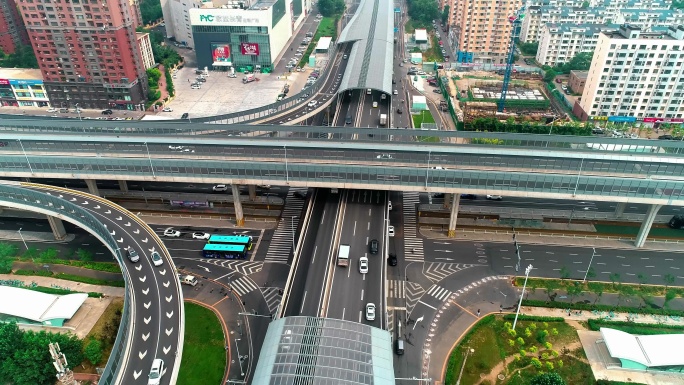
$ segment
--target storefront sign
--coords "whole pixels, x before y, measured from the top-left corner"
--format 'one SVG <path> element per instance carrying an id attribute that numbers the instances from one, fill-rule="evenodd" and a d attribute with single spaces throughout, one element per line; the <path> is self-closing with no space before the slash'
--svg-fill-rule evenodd
<path id="1" fill-rule="evenodd" d="M 230 48 L 229 43 L 212 43 L 211 46 L 212 58 L 214 63 L 219 62 L 231 62 L 230 53 Z"/>
<path id="2" fill-rule="evenodd" d="M 253 24 L 255 25 L 260 24 L 260 19 L 255 17 L 245 17 L 241 15 L 222 15 L 200 14 L 199 19 L 200 23 L 225 24 Z"/>
<path id="3" fill-rule="evenodd" d="M 647 118 L 643 118 L 643 122 L 650 123 L 684 123 L 684 119 L 682 118 L 676 118 L 656 117 L 645 117 Z"/>
<path id="4" fill-rule="evenodd" d="M 9 85 L 10 83 L 11 82 L 7 79 L 0 79 L 0 85 Z"/>
<path id="5" fill-rule="evenodd" d="M 43 82 L 43 80 L 27 80 L 11 79 L 10 82 L 10 84 L 15 85 L 41 85 Z"/>
<path id="6" fill-rule="evenodd" d="M 249 55 L 258 56 L 259 54 L 259 45 L 256 43 L 241 43 L 240 48 L 241 46 L 241 51 L 242 55 Z"/>
<path id="7" fill-rule="evenodd" d="M 636 122 L 636 117 L 626 116 L 610 116 L 609 118 L 608 116 L 608 121 L 612 122 L 625 123 L 629 123 Z"/>

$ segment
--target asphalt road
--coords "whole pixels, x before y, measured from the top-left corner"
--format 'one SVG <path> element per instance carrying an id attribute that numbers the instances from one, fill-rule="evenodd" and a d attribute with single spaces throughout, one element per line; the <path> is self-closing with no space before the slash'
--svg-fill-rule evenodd
<path id="1" fill-rule="evenodd" d="M 130 331 L 131 335 L 130 354 L 126 356 L 127 361 L 120 363 L 123 367 L 122 372 L 123 384 L 145 384 L 153 359 L 162 357 L 167 368 L 161 384 L 171 384 L 172 373 L 177 371 L 180 360 L 176 361 L 183 340 L 182 331 L 182 302 L 179 296 L 180 284 L 174 273 L 174 267 L 162 242 L 127 211 L 121 211 L 118 206 L 109 205 L 105 200 L 94 200 L 90 197 L 78 192 L 62 189 L 31 187 L 36 190 L 50 193 L 78 205 L 91 212 L 98 220 L 107 225 L 122 248 L 132 247 L 140 254 L 140 262 L 133 264 L 126 259 L 122 268 L 130 277 L 133 299 L 131 303 L 135 319 L 131 319 Z M 150 255 L 154 249 L 162 256 L 163 266 L 153 266 Z"/>
<path id="2" fill-rule="evenodd" d="M 327 317 L 363 323 L 384 329 L 383 321 L 385 310 L 383 305 L 384 287 L 384 269 L 385 259 L 383 258 L 385 225 L 385 214 L 387 198 L 387 192 L 353 190 L 348 191 L 345 214 L 343 219 L 339 245 L 350 245 L 350 259 L 348 267 L 335 266 Z M 366 303 L 373 303 L 376 308 L 376 319 L 371 321 L 364 317 Z M 369 261 L 368 274 L 362 274 L 359 270 L 359 261 L 361 257 L 366 257 Z M 380 246 L 377 254 L 372 254 L 369 249 L 369 242 L 374 239 L 378 240 Z M 333 264 L 336 260 L 337 252 L 333 252 Z"/>

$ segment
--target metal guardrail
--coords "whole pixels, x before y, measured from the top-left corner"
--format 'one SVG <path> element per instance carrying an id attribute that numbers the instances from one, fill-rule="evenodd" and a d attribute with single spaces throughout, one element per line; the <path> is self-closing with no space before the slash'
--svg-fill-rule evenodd
<path id="1" fill-rule="evenodd" d="M 467 205 L 459 205 L 459 213 L 466 214 L 496 215 L 503 219 L 512 219 L 519 218 L 523 219 L 536 218 L 570 218 L 580 220 L 584 219 L 591 220 L 599 220 L 629 222 L 642 222 L 646 215 L 634 213 L 624 213 L 618 217 L 612 212 L 584 211 L 581 204 L 574 210 L 530 209 L 526 208 L 502 207 L 491 207 Z M 419 204 L 418 210 L 426 212 L 449 212 L 450 208 L 446 208 L 441 204 Z M 657 215 L 654 221 L 656 223 L 667 223 L 672 217 L 672 215 Z"/>
<path id="2" fill-rule="evenodd" d="M 120 250 L 114 238 L 102 223 L 86 210 L 72 203 L 51 195 L 37 191 L 10 185 L 0 185 L 0 201 L 15 205 L 20 208 L 34 208 L 68 218 L 92 230 L 95 234 L 115 255 L 118 263 L 124 268 L 124 264 Z M 100 380 L 98 385 L 114 385 L 123 364 L 123 357 L 131 336 L 129 330 L 132 321 L 131 316 L 131 297 L 130 293 L 131 283 L 127 275 L 123 274 L 126 289 L 125 291 L 123 312 L 117 336 L 109 359 Z"/>

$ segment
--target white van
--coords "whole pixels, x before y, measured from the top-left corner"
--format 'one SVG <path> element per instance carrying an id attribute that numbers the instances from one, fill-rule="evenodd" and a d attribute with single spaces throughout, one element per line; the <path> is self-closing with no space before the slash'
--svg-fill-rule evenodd
<path id="1" fill-rule="evenodd" d="M 369 87 L 367 90 L 367 95 L 371 95 L 372 91 Z"/>

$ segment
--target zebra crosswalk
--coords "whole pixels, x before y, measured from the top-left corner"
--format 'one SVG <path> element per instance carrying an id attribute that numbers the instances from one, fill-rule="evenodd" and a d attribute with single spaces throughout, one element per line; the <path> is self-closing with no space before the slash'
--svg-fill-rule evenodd
<path id="1" fill-rule="evenodd" d="M 263 266 L 263 262 L 259 262 L 238 260 L 214 259 L 194 259 L 200 261 L 201 261 L 207 264 L 224 267 L 232 270 L 238 272 L 243 275 L 250 275 L 258 272 L 262 270 Z"/>
<path id="2" fill-rule="evenodd" d="M 238 295 L 243 296 L 259 288 L 257 284 L 253 280 L 248 277 L 243 276 L 235 280 L 231 280 L 229 284 L 232 290 L 234 290 Z"/>
<path id="3" fill-rule="evenodd" d="M 406 309 L 409 314 L 425 292 L 425 289 L 419 284 L 408 280 L 405 284 L 405 289 L 404 291 L 406 295 Z"/>
<path id="4" fill-rule="evenodd" d="M 398 298 L 403 299 L 405 296 L 405 280 L 387 280 L 388 290 L 388 298 Z"/>
<path id="5" fill-rule="evenodd" d="M 423 267 L 423 274 L 429 279 L 434 282 L 438 282 L 452 274 L 469 267 L 474 266 L 471 264 L 447 263 L 426 263 Z"/>
<path id="6" fill-rule="evenodd" d="M 417 236 L 417 229 L 416 212 L 419 201 L 419 192 L 403 192 L 403 199 L 404 233 L 404 255 L 407 262 L 424 262 L 424 253 L 423 240 Z"/>
<path id="7" fill-rule="evenodd" d="M 270 313 L 272 314 L 276 312 L 280 303 L 282 299 L 281 289 L 274 287 L 261 288 L 263 296 L 268 306 Z"/>
<path id="8" fill-rule="evenodd" d="M 295 192 L 299 192 L 305 195 L 308 190 L 305 188 L 290 188 L 286 197 L 283 211 L 277 227 L 272 237 L 271 242 L 267 251 L 265 259 L 266 262 L 287 264 L 292 251 L 293 239 L 293 227 L 296 228 L 299 218 L 294 218 L 299 216 L 303 207 L 305 200 L 294 196 Z"/>
<path id="9" fill-rule="evenodd" d="M 443 301 L 447 299 L 452 293 L 452 292 L 448 290 L 437 285 L 432 285 L 427 291 L 426 293 L 431 296 L 439 300 L 439 301 Z"/>

